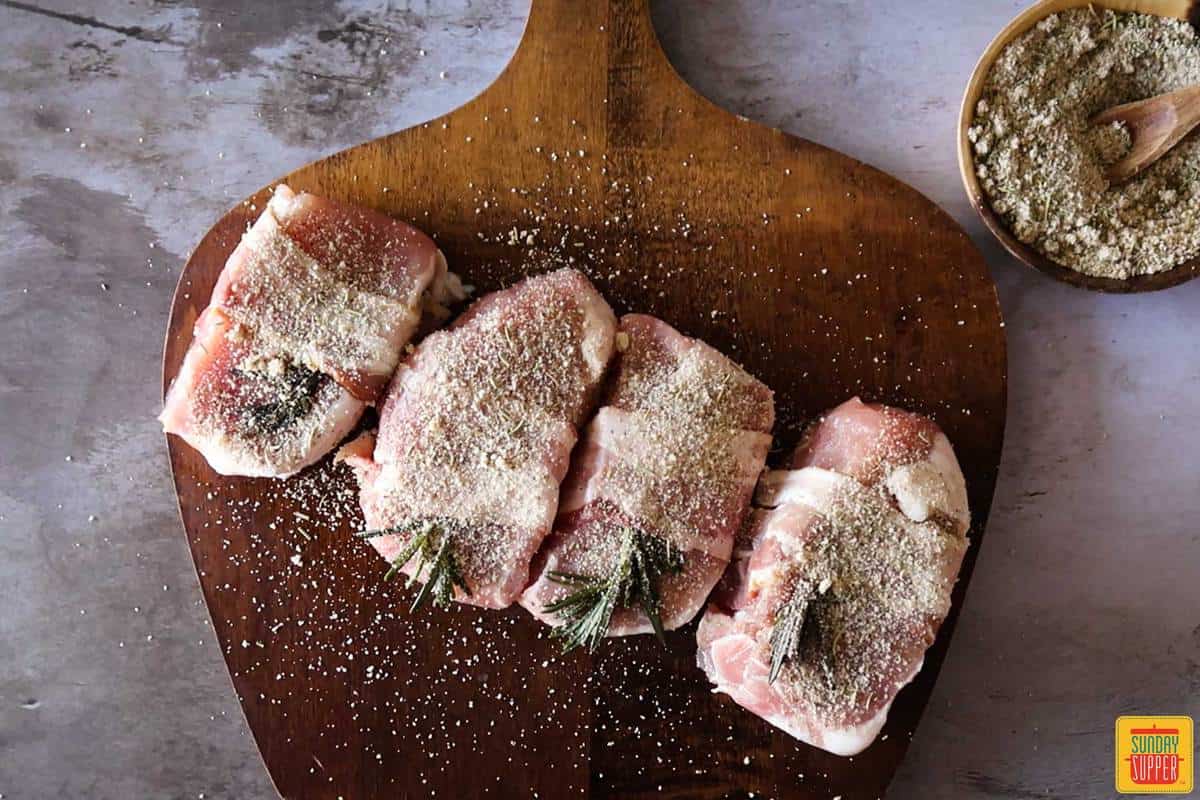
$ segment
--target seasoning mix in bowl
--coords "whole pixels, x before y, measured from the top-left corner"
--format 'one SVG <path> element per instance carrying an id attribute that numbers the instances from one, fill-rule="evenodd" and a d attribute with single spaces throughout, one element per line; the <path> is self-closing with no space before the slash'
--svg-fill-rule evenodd
<path id="1" fill-rule="evenodd" d="M 1014 237 L 1055 263 L 1095 278 L 1121 280 L 1164 272 L 1200 255 L 1200 137 L 1191 135 L 1137 177 L 1120 185 L 1108 182 L 1106 168 L 1123 157 L 1130 147 L 1130 135 L 1120 124 L 1094 125 L 1091 118 L 1107 108 L 1200 83 L 1200 38 L 1188 22 L 1149 14 L 1088 7 L 1066 9 L 1046 16 L 1006 45 L 988 70 L 967 133 L 976 179 L 991 208 Z"/>

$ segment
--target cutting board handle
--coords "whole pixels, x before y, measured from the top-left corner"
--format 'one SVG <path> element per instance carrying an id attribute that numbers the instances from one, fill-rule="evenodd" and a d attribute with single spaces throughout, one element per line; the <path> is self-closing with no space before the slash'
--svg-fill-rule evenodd
<path id="1" fill-rule="evenodd" d="M 650 0 L 531 0 L 530 14 L 519 46 L 503 77 L 507 81 L 520 81 L 529 86 L 540 86 L 544 92 L 570 92 L 600 88 L 610 81 L 620 81 L 627 89 L 631 78 L 647 84 L 664 80 L 679 81 L 661 47 L 651 19 Z"/>

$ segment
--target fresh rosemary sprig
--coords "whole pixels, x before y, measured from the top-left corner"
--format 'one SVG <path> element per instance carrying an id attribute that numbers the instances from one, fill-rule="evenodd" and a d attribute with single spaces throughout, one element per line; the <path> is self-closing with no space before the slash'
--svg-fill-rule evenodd
<path id="1" fill-rule="evenodd" d="M 434 518 L 406 522 L 384 529 L 364 531 L 354 534 L 360 538 L 411 533 L 411 537 L 397 556 L 391 562 L 383 580 L 391 580 L 415 555 L 417 559 L 416 566 L 405 585 L 410 588 L 425 573 L 424 582 L 409 610 L 415 611 L 430 599 L 435 607 L 447 608 L 454 597 L 454 590 L 456 586 L 468 596 L 472 593 L 464 579 L 453 545 L 454 521 L 447 518 Z"/>
<path id="2" fill-rule="evenodd" d="M 664 641 L 659 594 L 659 581 L 664 574 L 678 574 L 682 569 L 684 561 L 682 552 L 664 539 L 650 535 L 634 527 L 624 527 L 621 532 L 622 539 L 617 561 L 609 575 L 601 578 L 554 571 L 547 572 L 550 580 L 575 590 L 545 607 L 546 612 L 558 615 L 563 623 L 554 629 L 552 636 L 562 639 L 564 652 L 583 646 L 593 652 L 609 629 L 614 611 L 618 608 L 632 607 L 635 603 L 643 609 L 660 641 Z"/>
<path id="3" fill-rule="evenodd" d="M 282 376 L 269 378 L 277 397 L 271 401 L 254 405 L 245 410 L 246 420 L 256 430 L 267 434 L 276 433 L 312 411 L 315 396 L 327 377 L 323 374 L 296 362 L 287 365 Z M 255 377 L 263 377 L 262 373 L 248 373 Z"/>
<path id="4" fill-rule="evenodd" d="M 808 605 L 807 593 L 803 585 L 798 585 L 787 602 L 781 606 L 775 615 L 774 625 L 769 640 L 771 660 L 768 683 L 774 683 L 781 673 L 785 664 L 798 656 Z"/>

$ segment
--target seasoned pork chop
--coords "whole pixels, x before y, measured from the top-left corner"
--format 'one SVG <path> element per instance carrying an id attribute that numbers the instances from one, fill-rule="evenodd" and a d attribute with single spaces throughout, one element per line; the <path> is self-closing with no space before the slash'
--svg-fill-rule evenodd
<path id="1" fill-rule="evenodd" d="M 603 407 L 592 420 L 565 485 L 554 531 L 539 556 L 534 582 L 522 597 L 522 605 L 546 623 L 568 628 L 560 633 L 573 643 L 572 599 L 627 571 L 634 586 L 643 585 L 658 596 L 651 605 L 638 597 L 621 597 L 606 611 L 612 619 L 579 642 L 593 646 L 603 635 L 618 636 L 679 627 L 695 615 L 724 570 L 770 446 L 774 412 L 771 390 L 703 342 L 684 336 L 659 319 L 643 315 L 628 315 L 621 320 L 618 355 Z M 659 575 L 639 578 L 640 560 L 646 560 Z M 656 551 L 661 565 L 653 566 Z"/>
<path id="2" fill-rule="evenodd" d="M 443 304 L 461 296 L 461 287 L 432 240 L 413 228 L 379 213 L 342 204 L 279 186 L 265 209 L 229 258 L 196 328 L 195 337 L 179 376 L 171 387 L 161 419 L 166 431 L 180 436 L 202 453 L 216 471 L 226 474 L 285 477 L 316 461 L 351 430 L 364 408 L 378 399 L 425 310 L 444 315 Z"/>
<path id="3" fill-rule="evenodd" d="M 395 567 L 433 584 L 434 599 L 457 600 L 500 609 L 514 602 L 528 582 L 530 562 L 551 527 L 578 427 L 588 416 L 613 349 L 615 317 L 605 301 L 580 272 L 564 268 L 483 297 L 448 329 L 428 336 L 396 373 L 382 412 L 379 431 L 369 458 L 370 442 L 360 442 L 343 453 L 359 474 L 363 511 L 372 534 L 369 542 Z"/>
<path id="4" fill-rule="evenodd" d="M 855 398 L 835 409 L 809 429 L 795 453 L 791 470 L 766 473 L 755 494 L 759 506 L 740 536 L 735 558 L 698 629 L 699 663 L 719 691 L 729 694 L 734 701 L 800 740 L 837 754 L 850 756 L 866 748 L 878 735 L 897 692 L 919 671 L 926 650 L 950 608 L 950 596 L 966 547 L 969 522 L 964 481 L 948 440 L 930 420 L 897 409 L 865 405 Z"/>

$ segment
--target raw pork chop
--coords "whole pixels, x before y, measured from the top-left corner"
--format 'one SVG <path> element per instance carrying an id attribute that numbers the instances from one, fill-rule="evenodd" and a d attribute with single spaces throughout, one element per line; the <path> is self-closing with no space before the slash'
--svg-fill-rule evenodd
<path id="1" fill-rule="evenodd" d="M 355 208 L 279 186 L 261 216 L 244 236 L 223 269 L 161 417 L 166 432 L 178 434 L 200 451 L 218 473 L 284 477 L 319 459 L 353 428 L 364 407 L 378 399 L 419 321 L 424 306 L 443 313 L 442 304 L 459 296 L 462 290 L 433 241 L 410 226 L 373 211 Z"/>
<path id="2" fill-rule="evenodd" d="M 707 344 L 684 336 L 660 320 L 642 314 L 622 317 L 618 341 L 619 355 L 604 405 L 591 423 L 566 483 L 554 531 L 537 559 L 536 578 L 520 602 L 544 623 L 565 627 L 558 633 L 570 644 L 596 645 L 600 638 L 640 633 L 682 626 L 694 616 L 725 569 L 771 443 L 774 410 L 771 390 Z M 574 624 L 588 609 L 595 613 L 584 631 Z M 581 590 L 596 603 L 575 604 L 569 598 Z M 638 570 L 646 562 L 660 575 L 644 575 Z M 623 579 L 633 590 L 613 585 Z M 640 596 L 643 585 L 651 596 Z"/>
<path id="3" fill-rule="evenodd" d="M 396 374 L 383 409 L 377 441 L 363 440 L 346 447 L 342 456 L 357 469 L 365 518 L 370 529 L 388 533 L 369 537 L 372 544 L 386 560 L 427 585 L 435 600 L 443 604 L 452 598 L 495 609 L 512 605 L 528 582 L 529 564 L 550 528 L 579 425 L 586 419 L 613 349 L 615 320 L 612 310 L 584 276 L 575 270 L 564 269 L 529 279 L 479 300 L 449 328 L 428 336 Z"/>
<path id="4" fill-rule="evenodd" d="M 852 755 L 865 749 L 878 735 L 897 692 L 919 671 L 926 650 L 950 608 L 950 595 L 966 548 L 969 523 L 965 483 L 948 440 L 930 420 L 894 408 L 864 404 L 855 398 L 836 408 L 808 430 L 794 456 L 791 470 L 766 473 L 755 496 L 759 506 L 739 538 L 738 552 L 698 629 L 699 663 L 714 684 L 734 701 L 800 740 L 839 755 Z"/>

